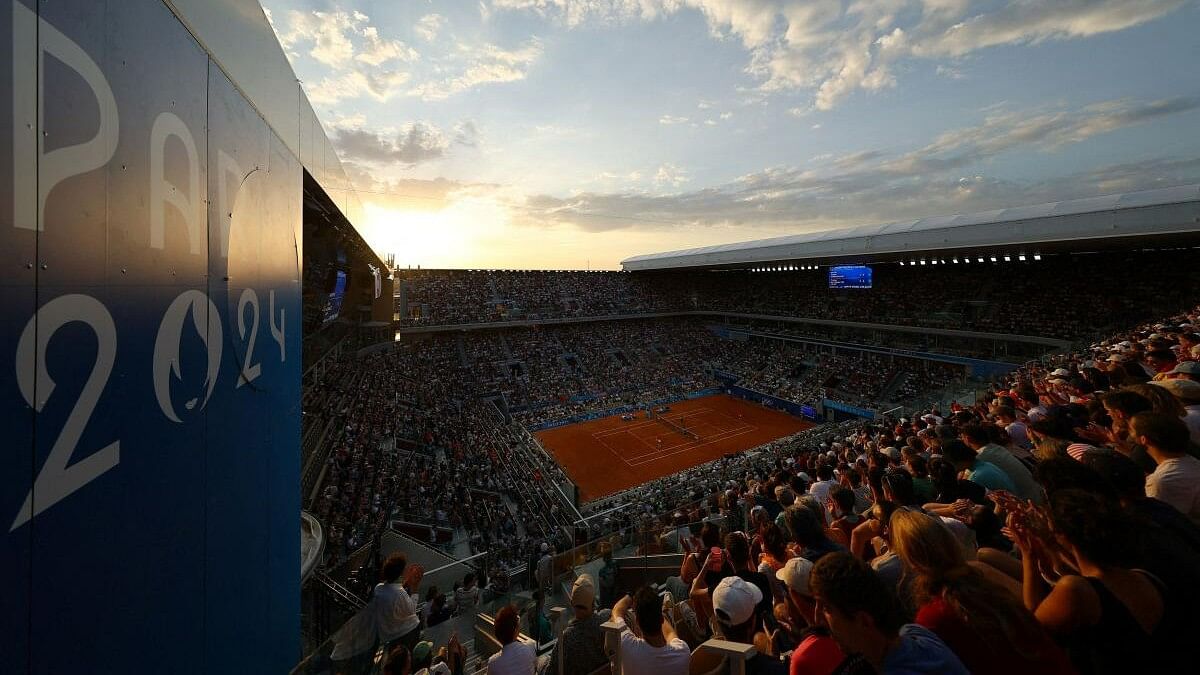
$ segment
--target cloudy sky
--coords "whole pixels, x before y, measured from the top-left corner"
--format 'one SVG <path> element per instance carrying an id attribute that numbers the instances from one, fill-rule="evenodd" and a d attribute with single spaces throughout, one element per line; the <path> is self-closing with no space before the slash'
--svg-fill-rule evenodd
<path id="1" fill-rule="evenodd" d="M 269 17 L 359 192 L 368 214 L 361 231 L 381 254 L 394 253 L 402 267 L 613 268 L 630 255 L 802 232 L 1200 182 L 1200 3 L 1195 0 L 350 0 L 264 0 Z"/>

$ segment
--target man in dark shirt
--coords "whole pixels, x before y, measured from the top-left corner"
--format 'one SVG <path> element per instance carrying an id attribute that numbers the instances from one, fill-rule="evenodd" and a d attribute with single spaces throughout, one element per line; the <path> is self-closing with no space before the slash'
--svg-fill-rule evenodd
<path id="1" fill-rule="evenodd" d="M 717 620 L 722 624 L 725 637 L 729 641 L 752 645 L 755 643 L 755 634 L 760 623 L 760 615 L 757 610 L 759 603 L 770 596 L 762 593 L 754 584 L 735 576 L 724 578 L 713 591 L 713 605 Z M 756 655 L 747 660 L 745 672 L 749 675 L 787 675 L 788 665 L 775 656 L 756 652 Z"/>
<path id="2" fill-rule="evenodd" d="M 547 672 L 557 673 L 560 659 L 562 660 L 562 674 L 567 675 L 587 675 L 609 661 L 604 651 L 604 637 L 601 628 L 602 618 L 594 611 L 595 593 L 595 585 L 590 575 L 585 574 L 577 578 L 572 588 L 570 599 L 574 614 L 552 652 Z"/>
<path id="3" fill-rule="evenodd" d="M 735 575 L 757 587 L 763 595 L 756 610 L 761 615 L 769 615 L 772 608 L 771 604 L 772 596 L 770 581 L 766 575 L 756 570 L 751 561 L 749 542 L 744 533 L 738 532 L 732 532 L 726 536 L 724 541 L 726 550 Z"/>

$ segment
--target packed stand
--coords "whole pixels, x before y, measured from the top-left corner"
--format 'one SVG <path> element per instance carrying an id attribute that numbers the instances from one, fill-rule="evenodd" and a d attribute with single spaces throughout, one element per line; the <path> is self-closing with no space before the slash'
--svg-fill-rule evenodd
<path id="1" fill-rule="evenodd" d="M 403 325 L 430 325 L 618 315 L 651 311 L 722 311 L 980 331 L 1072 339 L 1094 335 L 1185 308 L 1196 279 L 1197 258 L 1191 249 L 1174 251 L 1139 251 L 1043 255 L 1041 260 L 921 266 L 875 265 L 873 289 L 829 290 L 826 270 L 754 273 L 743 271 L 711 272 L 525 272 L 517 271 L 401 270 L 397 272 L 408 312 L 401 311 Z"/>
<path id="2" fill-rule="evenodd" d="M 770 451 L 722 460 L 621 495 L 627 523 L 641 523 L 641 551 L 684 553 L 681 570 L 664 584 L 669 601 L 646 589 L 617 600 L 614 615 L 635 628 L 626 643 L 642 654 L 649 642 L 661 659 L 687 673 L 687 648 L 712 635 L 757 647 L 748 672 L 835 673 L 1109 673 L 1190 671 L 1194 665 L 1189 640 L 1200 626 L 1194 611 L 1200 587 L 1200 308 L 1193 312 L 1116 335 L 1083 352 L 1019 369 L 975 404 L 906 417 L 817 430 L 783 441 Z M 660 629 L 653 605 L 676 619 Z M 638 629 L 644 610 L 652 626 Z M 670 653 L 675 637 L 687 640 Z"/>

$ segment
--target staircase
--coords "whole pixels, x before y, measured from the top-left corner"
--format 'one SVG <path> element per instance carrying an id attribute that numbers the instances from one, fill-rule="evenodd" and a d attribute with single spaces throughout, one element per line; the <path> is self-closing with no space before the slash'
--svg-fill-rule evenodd
<path id="1" fill-rule="evenodd" d="M 494 306 L 500 303 L 502 299 L 501 300 L 500 294 L 496 285 L 494 277 L 489 274 L 488 279 L 488 284 L 491 295 L 492 306 Z"/>
<path id="2" fill-rule="evenodd" d="M 908 380 L 911 375 L 907 370 L 899 370 L 884 387 L 877 398 L 881 401 L 891 401 L 894 395 Z"/>
<path id="3" fill-rule="evenodd" d="M 471 367 L 471 363 L 465 348 L 464 338 L 461 335 L 456 337 L 456 347 L 462 367 L 468 369 Z"/>

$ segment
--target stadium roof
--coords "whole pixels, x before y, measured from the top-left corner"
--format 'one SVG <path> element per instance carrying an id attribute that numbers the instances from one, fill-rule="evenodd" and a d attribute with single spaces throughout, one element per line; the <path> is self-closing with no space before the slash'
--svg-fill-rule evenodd
<path id="1" fill-rule="evenodd" d="M 706 267 L 746 268 L 757 263 L 822 259 L 863 262 L 897 260 L 914 253 L 940 251 L 1020 251 L 1039 252 L 1079 247 L 1079 241 L 1087 242 L 1089 248 L 1128 244 L 1130 239 L 1158 239 L 1165 243 L 1193 243 L 1200 235 L 1200 184 L 1196 184 L 967 214 L 934 217 L 876 225 L 863 226 L 636 256 L 621 261 L 624 269 L 632 271 Z"/>

